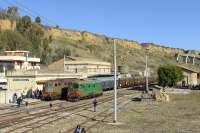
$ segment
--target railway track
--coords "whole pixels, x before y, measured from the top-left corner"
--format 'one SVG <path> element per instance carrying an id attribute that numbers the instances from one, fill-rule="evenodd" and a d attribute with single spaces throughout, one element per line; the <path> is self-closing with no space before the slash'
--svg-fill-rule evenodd
<path id="1" fill-rule="evenodd" d="M 113 116 L 113 106 L 110 107 L 104 110 L 93 116 L 89 119 L 86 120 L 81 123 L 77 124 L 81 126 L 81 127 L 85 127 L 87 132 L 89 132 L 89 131 L 100 123 L 105 121 L 105 119 L 111 116 L 112 114 Z M 131 94 L 129 92 L 129 95 L 130 97 L 128 97 L 124 99 L 121 100 L 123 101 L 118 102 L 117 106 L 121 106 L 119 107 L 121 108 L 125 106 L 131 102 L 130 98 L 131 97 L 134 95 L 140 94 L 139 93 Z M 67 129 L 66 133 L 70 133 L 74 131 L 75 128 L 72 128 L 68 130 Z"/>
<path id="2" fill-rule="evenodd" d="M 64 117 L 62 115 L 60 116 L 61 113 L 67 113 L 65 112 L 75 111 L 75 113 L 77 113 L 81 112 L 88 108 L 90 108 L 92 107 L 91 102 L 91 100 L 87 101 L 88 100 L 83 100 L 83 102 L 79 103 L 71 104 L 68 106 L 62 107 L 64 106 L 59 106 L 59 104 L 55 105 L 58 107 L 50 111 L 46 111 L 35 114 L 32 114 L 31 117 L 27 116 L 25 116 L 9 119 L 0 122 L 0 132 L 1 130 L 1 129 L 5 129 L 7 133 L 16 132 L 21 132 L 23 133 L 34 130 L 34 129 L 39 128 L 46 124 L 45 122 L 48 121 L 48 123 L 47 124 L 55 122 L 60 120 L 61 119 L 67 119 L 68 115 Z M 108 96 L 111 94 L 106 95 L 105 93 L 104 97 L 98 97 L 98 102 L 101 104 L 113 100 L 113 96 Z M 118 98 L 122 97 L 125 95 L 130 95 L 130 92 L 124 92 L 122 93 L 118 93 Z M 14 127 L 13 129 L 9 129 L 7 128 L 11 126 Z M 88 130 L 91 128 L 87 127 L 87 131 Z M 95 119 L 95 116 L 94 118 L 91 119 Z M 75 114 L 74 113 L 70 113 L 73 114 Z M 102 112 L 101 115 L 103 114 Z M 70 130 L 72 130 L 71 128 Z"/>

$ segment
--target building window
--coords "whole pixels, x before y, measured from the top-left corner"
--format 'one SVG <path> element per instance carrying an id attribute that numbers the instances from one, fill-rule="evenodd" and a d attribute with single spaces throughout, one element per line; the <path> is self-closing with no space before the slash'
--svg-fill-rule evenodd
<path id="1" fill-rule="evenodd" d="M 76 67 L 75 69 L 75 73 L 78 73 L 78 69 Z"/>
<path id="2" fill-rule="evenodd" d="M 31 63 L 32 66 L 36 66 L 36 63 L 34 62 Z"/>
<path id="3" fill-rule="evenodd" d="M 18 64 L 19 65 L 21 66 L 22 64 L 23 63 L 19 61 Z"/>

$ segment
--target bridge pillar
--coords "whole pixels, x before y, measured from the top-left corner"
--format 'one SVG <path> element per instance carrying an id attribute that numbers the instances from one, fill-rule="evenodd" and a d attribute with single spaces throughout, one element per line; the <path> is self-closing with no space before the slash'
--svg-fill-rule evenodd
<path id="1" fill-rule="evenodd" d="M 200 67 L 200 58 L 198 58 L 199 65 Z"/>
<path id="2" fill-rule="evenodd" d="M 178 59 L 179 55 L 177 53 L 175 56 L 175 60 L 178 61 Z"/>
<path id="3" fill-rule="evenodd" d="M 194 65 L 194 58 L 196 57 L 189 57 L 190 59 L 190 63 Z"/>
<path id="4" fill-rule="evenodd" d="M 187 63 L 187 57 L 189 56 L 183 56 L 183 63 L 184 61 L 186 65 Z"/>

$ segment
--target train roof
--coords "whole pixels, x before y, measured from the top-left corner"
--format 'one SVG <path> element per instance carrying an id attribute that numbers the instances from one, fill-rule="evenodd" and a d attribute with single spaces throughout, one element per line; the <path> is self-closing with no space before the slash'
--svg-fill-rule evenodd
<path id="1" fill-rule="evenodd" d="M 98 75 L 94 75 L 88 76 L 88 78 L 92 78 L 101 77 L 114 77 L 114 74 L 96 74 Z M 116 76 L 118 76 L 117 74 Z"/>
<path id="2" fill-rule="evenodd" d="M 141 78 L 146 78 L 146 76 L 135 76 L 133 77 L 123 77 L 120 79 L 125 79 L 136 78 L 140 79 Z M 157 78 L 154 76 L 147 76 L 150 78 L 150 77 L 153 78 Z"/>
<path id="3" fill-rule="evenodd" d="M 78 82 L 76 83 L 81 82 L 102 82 L 100 80 L 94 79 L 78 79 L 70 82 Z"/>
<path id="4" fill-rule="evenodd" d="M 47 83 L 65 83 L 73 81 L 79 79 L 77 78 L 56 78 L 58 79 L 53 79 L 45 80 L 37 81 L 37 83 L 44 83 L 42 84 Z"/>
<path id="5" fill-rule="evenodd" d="M 114 80 L 114 76 L 110 77 L 94 77 L 90 79 L 94 79 L 102 81 L 107 81 Z M 120 78 L 116 77 L 116 81 L 117 80 Z"/>

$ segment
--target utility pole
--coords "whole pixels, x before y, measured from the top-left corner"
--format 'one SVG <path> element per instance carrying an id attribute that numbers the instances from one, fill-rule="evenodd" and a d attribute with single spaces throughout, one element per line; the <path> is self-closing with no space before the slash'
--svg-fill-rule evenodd
<path id="1" fill-rule="evenodd" d="M 117 121 L 117 108 L 116 110 L 117 103 L 116 105 L 117 101 L 117 93 L 116 80 L 116 43 L 114 38 L 114 123 L 118 122 Z"/>
<path id="2" fill-rule="evenodd" d="M 63 65 L 64 75 L 64 79 L 65 77 L 65 56 L 64 54 L 64 60 Z"/>
<path id="3" fill-rule="evenodd" d="M 145 49 L 147 53 L 146 54 L 146 92 L 148 92 L 148 50 L 150 49 L 147 48 Z"/>

